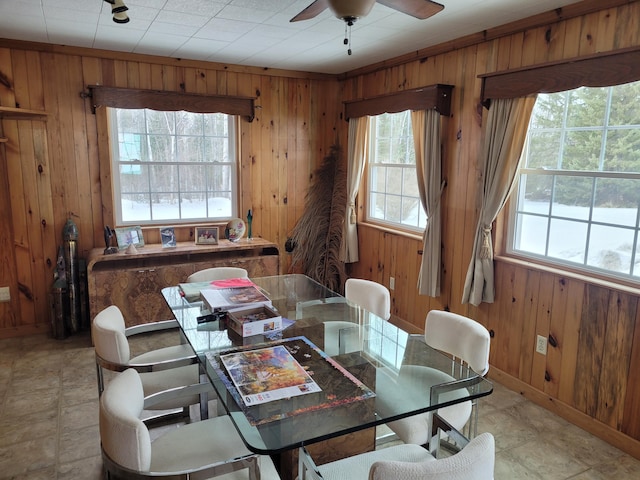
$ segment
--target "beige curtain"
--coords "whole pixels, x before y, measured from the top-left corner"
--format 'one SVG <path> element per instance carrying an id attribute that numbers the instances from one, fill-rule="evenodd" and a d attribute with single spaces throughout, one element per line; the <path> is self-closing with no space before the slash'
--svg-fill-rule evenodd
<path id="1" fill-rule="evenodd" d="M 463 294 L 462 303 L 470 303 L 476 306 L 482 302 L 493 303 L 495 293 L 493 259 L 493 248 L 491 235 L 492 223 L 504 205 L 515 183 L 530 117 L 536 98 L 536 96 L 520 98 L 492 100 L 487 117 L 482 155 L 484 162 L 484 184 L 482 194 L 481 207 L 471 259 L 466 278 Z"/>
<path id="2" fill-rule="evenodd" d="M 340 254 L 340 259 L 346 263 L 353 263 L 359 260 L 358 250 L 357 219 L 355 202 L 364 169 L 365 159 L 368 155 L 369 143 L 369 126 L 370 122 L 368 116 L 353 118 L 349 119 L 347 170 L 347 200 L 345 220 L 343 228 L 342 248 Z"/>
<path id="3" fill-rule="evenodd" d="M 418 184 L 421 202 L 427 216 L 427 223 L 423 236 L 423 252 L 418 281 L 418 288 L 419 294 L 435 297 L 440 295 L 441 265 L 441 197 L 443 186 L 441 171 L 441 125 L 440 114 L 435 110 L 411 111 L 412 125 L 416 157 L 416 164 Z"/>

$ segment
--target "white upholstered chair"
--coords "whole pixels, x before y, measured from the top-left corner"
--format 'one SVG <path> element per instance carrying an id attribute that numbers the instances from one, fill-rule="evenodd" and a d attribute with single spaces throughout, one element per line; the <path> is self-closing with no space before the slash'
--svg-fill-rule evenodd
<path id="1" fill-rule="evenodd" d="M 369 478 L 369 480 L 494 480 L 495 444 L 493 435 L 489 433 L 481 433 L 457 454 L 436 460 L 426 449 L 417 445 L 409 444 L 398 445 L 354 456 L 319 466 L 315 466 L 312 459 L 304 448 L 300 448 L 299 465 L 299 480 L 352 480 Z"/>
<path id="2" fill-rule="evenodd" d="M 208 282 L 216 280 L 222 280 L 234 278 L 248 278 L 248 274 L 247 270 L 239 267 L 213 267 L 205 269 L 192 273 L 187 279 L 187 283 L 200 282 Z"/>
<path id="3" fill-rule="evenodd" d="M 275 480 L 279 478 L 270 457 L 253 454 L 245 447 L 229 417 L 225 415 L 169 429 L 152 442 L 148 427 L 140 418 L 140 413 L 158 398 L 151 397 L 145 400 L 140 375 L 133 369 L 127 369 L 108 383 L 100 399 L 99 422 L 103 464 L 107 478 L 141 479 L 145 478 L 198 479 L 217 477 L 226 480 L 245 480 L 261 478 L 265 480 Z M 163 392 L 156 396 L 162 398 Z"/>
<path id="4" fill-rule="evenodd" d="M 345 283 L 345 297 L 349 302 L 357 305 L 385 320 L 390 319 L 390 293 L 383 285 L 369 280 L 350 278 Z M 324 337 L 324 352 L 331 356 L 356 351 L 361 347 L 361 340 L 358 335 L 357 325 L 348 321 L 333 321 L 324 323 L 325 328 Z"/>
<path id="5" fill-rule="evenodd" d="M 119 372 L 132 368 L 141 373 L 144 397 L 163 391 L 200 383 L 200 374 L 198 360 L 192 348 L 187 344 L 179 344 L 146 352 L 136 357 L 131 358 L 128 337 L 139 333 L 153 331 L 164 328 L 178 328 L 177 321 L 158 322 L 126 328 L 123 316 L 119 308 L 113 304 L 99 312 L 92 323 L 91 329 L 95 350 L 97 378 L 99 395 L 102 395 L 104 388 L 104 369 Z M 188 406 L 201 401 L 201 415 L 204 419 L 208 414 L 206 402 L 206 391 L 200 394 L 180 396 L 175 392 L 175 398 L 156 404 L 155 410 L 182 408 L 182 416 L 189 416 Z"/>
<path id="6" fill-rule="evenodd" d="M 459 362 L 455 368 L 469 368 L 478 374 L 484 376 L 489 371 L 490 335 L 486 328 L 479 323 L 467 317 L 446 311 L 431 310 L 426 317 L 424 338 L 426 343 L 431 347 L 451 355 Z M 391 422 L 387 424 L 398 436 L 405 443 L 424 445 L 428 443 L 432 419 L 430 412 Z M 467 435 L 470 439 L 475 435 L 477 426 L 477 406 L 472 400 L 442 408 L 437 411 L 439 416 L 457 430 L 461 432 L 468 423 Z M 425 367 L 412 366 L 411 375 L 420 376 L 422 371 L 426 375 L 431 375 L 430 370 Z"/>
<path id="7" fill-rule="evenodd" d="M 345 297 L 350 301 L 359 305 L 368 311 L 388 321 L 391 314 L 391 302 L 389 290 L 383 285 L 370 280 L 354 278 L 348 278 L 345 283 Z"/>

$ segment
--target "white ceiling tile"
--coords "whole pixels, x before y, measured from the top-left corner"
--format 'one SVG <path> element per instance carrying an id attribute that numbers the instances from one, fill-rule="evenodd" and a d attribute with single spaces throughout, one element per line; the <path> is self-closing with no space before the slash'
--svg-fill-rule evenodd
<path id="1" fill-rule="evenodd" d="M 231 6 L 225 6 L 216 16 L 217 18 L 222 19 L 243 21 L 253 23 L 262 23 L 273 15 L 273 13 L 265 10 L 260 10 Z"/>
<path id="2" fill-rule="evenodd" d="M 12 21 L 2 25 L 1 32 L 2 37 L 14 39 L 24 39 L 26 35 L 31 41 L 40 42 L 46 42 L 48 41 L 44 17 L 40 17 L 28 15 L 22 15 L 14 14 L 12 17 Z"/>
<path id="3" fill-rule="evenodd" d="M 31 41 L 58 43 L 128 52 L 134 52 L 266 67 L 329 73 L 341 73 L 484 30 L 573 3 L 574 0 L 441 0 L 446 9 L 429 19 L 419 20 L 379 4 L 375 4 L 369 15 L 358 20 L 351 29 L 352 56 L 347 55 L 344 43 L 345 24 L 327 9 L 313 19 L 297 22 L 289 22 L 313 0 L 124 0 L 128 8 L 129 24 L 113 23 L 110 4 L 99 0 L 0 0 L 0 37 Z"/>
<path id="4" fill-rule="evenodd" d="M 187 41 L 178 49 L 174 53 L 174 57 L 185 58 L 190 58 L 207 61 L 211 55 L 228 45 L 228 42 L 225 42 L 203 39 L 192 38 Z"/>
<path id="5" fill-rule="evenodd" d="M 191 26 L 199 28 L 203 26 L 207 23 L 208 18 L 203 16 L 190 14 L 181 12 L 167 11 L 160 11 L 155 20 L 157 23 Z"/>

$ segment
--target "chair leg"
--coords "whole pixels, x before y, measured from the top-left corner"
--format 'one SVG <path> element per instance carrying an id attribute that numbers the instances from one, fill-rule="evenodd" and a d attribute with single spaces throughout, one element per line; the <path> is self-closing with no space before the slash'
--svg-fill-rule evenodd
<path id="1" fill-rule="evenodd" d="M 205 392 L 200 394 L 200 418 L 201 420 L 205 420 L 209 418 L 208 415 L 209 415 L 208 410 L 208 393 Z"/>
<path id="2" fill-rule="evenodd" d="M 104 389 L 104 381 L 102 368 L 97 362 L 96 364 L 96 370 L 98 387 L 98 391 L 99 397 L 100 397 Z"/>

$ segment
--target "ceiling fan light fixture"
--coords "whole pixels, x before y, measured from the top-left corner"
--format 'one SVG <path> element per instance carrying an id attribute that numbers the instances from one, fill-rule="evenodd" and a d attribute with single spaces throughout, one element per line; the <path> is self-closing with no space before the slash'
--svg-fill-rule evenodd
<path id="1" fill-rule="evenodd" d="M 116 23 L 121 24 L 128 23 L 130 20 L 126 12 L 118 12 L 113 14 L 113 21 Z"/>
<path id="2" fill-rule="evenodd" d="M 357 19 L 365 16 L 369 13 L 376 2 L 376 0 L 327 0 L 331 10 L 337 18 L 344 20 L 347 23 L 353 24 Z"/>

